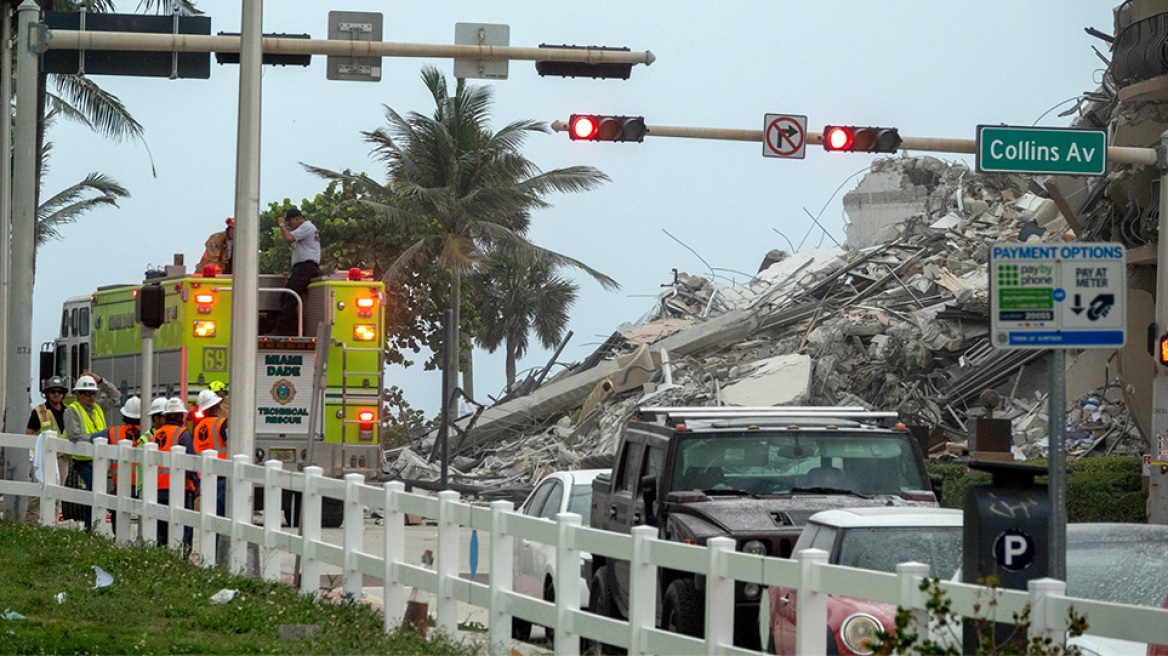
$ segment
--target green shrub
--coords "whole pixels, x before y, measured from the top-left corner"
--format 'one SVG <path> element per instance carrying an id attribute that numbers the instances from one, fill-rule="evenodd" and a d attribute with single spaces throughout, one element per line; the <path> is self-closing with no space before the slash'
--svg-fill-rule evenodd
<path id="1" fill-rule="evenodd" d="M 1142 490 L 1140 458 L 1133 457 L 1104 457 L 1095 458 L 1069 459 L 1066 496 L 1067 518 L 1069 522 L 1112 522 L 1145 523 L 1147 492 Z M 975 471 L 967 472 L 964 464 L 933 462 L 927 465 L 929 475 L 943 478 L 941 501 L 942 507 L 964 509 L 968 486 L 991 483 L 989 472 Z M 1047 468 L 1047 459 L 1030 459 L 1025 464 Z M 1047 484 L 1049 476 L 1041 475 L 1035 480 L 1040 484 Z"/>

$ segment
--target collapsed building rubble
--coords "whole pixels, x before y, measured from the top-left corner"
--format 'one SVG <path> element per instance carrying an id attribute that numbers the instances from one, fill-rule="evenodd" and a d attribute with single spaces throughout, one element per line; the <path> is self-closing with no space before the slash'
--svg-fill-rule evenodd
<path id="1" fill-rule="evenodd" d="M 637 405 L 861 405 L 871 409 L 898 410 L 906 421 L 928 427 L 930 456 L 940 459 L 958 455 L 966 448 L 971 419 L 985 414 L 977 399 L 986 389 L 997 389 L 1004 402 L 997 416 L 1012 419 L 1017 458 L 1044 455 L 1047 448 L 1046 358 L 1043 351 L 997 350 L 989 343 L 988 245 L 998 241 L 1067 239 L 1072 230 L 1052 199 L 1028 189 L 1029 177 L 976 174 L 963 165 L 924 157 L 881 159 L 845 202 L 859 246 L 824 248 L 788 254 L 781 251 L 766 252 L 763 269 L 745 285 L 731 285 L 681 272 L 637 325 L 625 325 L 585 362 L 561 371 L 525 396 L 506 400 L 461 423 L 463 430 L 450 441 L 452 485 L 465 492 L 516 496 L 550 470 L 594 465 L 613 453 L 624 421 Z M 1119 374 L 1113 366 L 1068 417 L 1071 454 L 1134 454 L 1143 450 L 1143 437 L 1129 415 Z M 433 434 L 403 449 L 390 466 L 390 476 L 418 483 L 438 478 L 438 464 L 432 460 Z M 896 213 L 880 202 L 889 197 Z"/>

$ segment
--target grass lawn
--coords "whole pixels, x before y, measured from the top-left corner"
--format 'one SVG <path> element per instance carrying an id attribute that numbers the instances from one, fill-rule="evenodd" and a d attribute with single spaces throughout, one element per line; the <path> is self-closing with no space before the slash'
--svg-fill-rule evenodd
<path id="1" fill-rule="evenodd" d="M 275 653 L 286 654 L 445 654 L 469 656 L 476 650 L 440 636 L 429 641 L 408 633 L 384 634 L 382 613 L 356 601 L 334 603 L 311 600 L 289 586 L 230 575 L 220 568 L 206 569 L 181 560 L 176 553 L 157 547 L 117 546 L 113 541 L 74 530 L 47 528 L 0 521 L 0 646 L 0 654 L 133 654 L 137 653 L 206 654 Z M 284 624 L 320 625 L 319 636 L 309 640 L 281 640 L 277 628 Z M 213 606 L 208 599 L 225 587 L 240 591 L 231 602 Z M 94 590 L 96 565 L 114 577 L 112 585 Z M 28 618 L 5 620 L 6 611 L 13 611 Z M 54 599 L 59 593 L 66 593 L 63 604 Z"/>

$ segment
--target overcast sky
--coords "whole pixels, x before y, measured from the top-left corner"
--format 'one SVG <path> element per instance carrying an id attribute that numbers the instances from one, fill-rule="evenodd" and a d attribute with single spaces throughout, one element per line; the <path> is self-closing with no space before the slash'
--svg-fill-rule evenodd
<path id="1" fill-rule="evenodd" d="M 765 113 L 807 115 L 810 132 L 832 123 L 897 126 L 903 135 L 974 139 L 977 124 L 1067 126 L 1062 103 L 1098 86 L 1104 66 L 1092 47 L 1109 56 L 1105 43 L 1084 33 L 1085 26 L 1112 33 L 1112 6 L 1097 0 L 1030 1 L 734 2 L 661 1 L 562 3 L 504 1 L 385 2 L 349 0 L 333 10 L 385 12 L 384 41 L 452 44 L 457 21 L 509 24 L 512 45 L 567 44 L 617 46 L 654 52 L 656 64 L 635 67 L 629 81 L 539 77 L 532 62 L 511 62 L 507 81 L 471 81 L 494 88 L 494 127 L 519 119 L 564 120 L 579 112 L 644 115 L 647 124 L 761 130 Z M 803 161 L 763 158 L 761 143 L 649 137 L 641 144 L 571 142 L 563 132 L 530 137 L 524 154 L 544 170 L 573 165 L 594 165 L 613 179 L 596 192 L 550 197 L 554 207 L 534 214 L 530 238 L 536 243 L 575 257 L 617 279 L 623 289 L 609 293 L 584 276 L 569 327 L 575 334 L 559 360 L 573 363 L 586 357 L 623 322 L 637 321 L 672 277 L 671 269 L 742 283 L 770 249 L 830 245 L 803 210 L 816 214 L 836 239 L 843 240 L 842 197 L 875 156 L 808 150 Z M 97 170 L 112 176 L 133 193 L 119 208 L 102 209 L 63 229 L 64 239 L 44 246 L 38 255 L 33 324 L 34 349 L 55 336 L 62 299 L 91 293 L 99 285 L 140 282 L 147 267 L 165 265 L 182 252 L 189 268 L 199 259 L 205 238 L 233 214 L 239 67 L 212 63 L 210 80 L 96 77 L 102 86 L 119 97 L 145 128 L 147 143 L 113 143 L 61 122 L 47 137 L 56 144 L 43 192 L 47 196 Z M 359 133 L 385 125 L 383 105 L 430 114 L 433 108 L 418 75 L 422 65 L 434 65 L 452 77 L 451 60 L 385 59 L 381 83 L 327 81 L 324 57 L 314 57 L 311 67 L 264 67 L 260 210 L 272 201 L 312 199 L 326 184 L 302 169 L 300 162 L 337 170 L 350 168 L 385 177 Z M 305 0 L 266 2 L 263 30 L 327 37 L 327 2 Z M 438 407 L 440 375 L 414 369 L 388 371 L 386 382 L 404 387 L 408 401 L 432 414 Z M 476 395 L 498 395 L 504 383 L 503 356 L 475 352 Z M 212 33 L 240 30 L 240 2 L 199 2 L 212 20 Z M 537 348 L 520 365 L 520 370 L 545 363 L 550 353 Z"/>

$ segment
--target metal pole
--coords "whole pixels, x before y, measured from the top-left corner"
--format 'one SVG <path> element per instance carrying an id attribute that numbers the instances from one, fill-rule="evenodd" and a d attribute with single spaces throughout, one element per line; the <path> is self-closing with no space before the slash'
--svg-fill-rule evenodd
<path id="1" fill-rule="evenodd" d="M 251 458 L 254 451 L 256 402 L 255 398 L 258 321 L 258 259 L 260 144 L 262 0 L 243 0 L 242 14 L 235 201 L 235 238 L 232 292 L 232 331 L 230 343 L 230 378 L 233 394 L 230 418 L 230 449 L 233 454 L 242 454 Z"/>
<path id="2" fill-rule="evenodd" d="M 444 342 L 444 361 L 442 377 L 442 398 L 441 421 L 438 438 L 440 442 L 440 476 L 441 490 L 448 490 L 448 478 L 449 452 L 448 448 L 450 425 L 454 419 L 451 409 L 453 402 L 453 395 L 450 391 L 454 388 L 457 377 L 457 358 L 455 354 L 457 347 L 457 330 L 454 324 L 452 309 L 446 309 L 443 315 L 445 331 Z"/>
<path id="3" fill-rule="evenodd" d="M 152 402 L 153 380 L 153 354 L 154 348 L 153 343 L 155 329 L 143 325 L 142 330 L 142 371 L 140 377 L 140 390 L 139 395 L 141 402 L 141 423 L 143 435 L 151 429 L 152 418 L 148 413 Z"/>
<path id="4" fill-rule="evenodd" d="M 1160 149 L 1163 160 L 1158 163 L 1161 170 L 1159 197 L 1159 226 L 1158 257 L 1159 269 L 1157 275 L 1155 314 L 1157 336 L 1163 335 L 1168 329 L 1168 130 L 1161 135 Z M 1157 461 L 1168 434 L 1168 368 L 1156 364 L 1152 383 L 1153 400 L 1150 447 L 1153 461 Z M 1152 524 L 1168 524 L 1168 477 L 1163 466 L 1152 466 L 1149 479 L 1148 522 Z"/>
<path id="5" fill-rule="evenodd" d="M 1065 406 L 1066 400 L 1065 382 L 1066 356 L 1064 349 L 1052 349 L 1049 354 L 1049 385 L 1048 408 L 1049 426 L 1048 493 L 1051 505 L 1051 516 L 1049 542 L 1049 576 L 1062 581 L 1066 580 L 1065 560 L 1066 548 L 1066 414 Z"/>
<path id="6" fill-rule="evenodd" d="M 559 61 L 593 63 L 653 64 L 655 57 L 651 51 L 619 51 L 588 48 L 584 49 L 544 48 L 474 45 L 457 45 L 298 39 L 269 37 L 262 39 L 263 52 L 271 54 L 317 54 L 362 57 L 377 57 L 456 58 L 496 60 Z M 167 52 L 245 52 L 240 37 L 179 34 L 157 34 L 60 30 L 49 30 L 47 46 L 51 49 L 82 50 L 125 50 Z M 244 39 L 249 38 L 244 28 Z"/>
<path id="7" fill-rule="evenodd" d="M 646 136 L 756 142 L 763 142 L 763 130 L 755 130 L 668 126 L 646 126 Z M 965 154 L 976 154 L 976 139 L 963 139 L 902 136 L 901 150 L 911 150 Z M 1142 165 L 1156 165 L 1156 149 L 1148 148 L 1108 146 L 1107 151 L 1108 162 Z M 807 132 L 806 141 L 808 145 L 822 145 L 822 132 Z M 568 130 L 567 123 L 558 120 L 551 122 L 551 128 L 560 133 Z"/>
<path id="8" fill-rule="evenodd" d="M 31 0 L 25 0 L 18 8 L 18 37 L 15 54 L 17 75 L 16 90 L 16 129 L 14 141 L 13 192 L 11 258 L 9 264 L 10 295 L 7 310 L 10 321 L 5 348 L 8 352 L 8 368 L 3 372 L 9 381 L 4 400 L 4 424 L 6 432 L 17 432 L 27 421 L 30 403 L 28 386 L 30 379 L 32 302 L 34 253 L 36 166 L 37 147 L 36 138 L 38 55 L 31 50 L 29 42 L 33 24 L 39 17 L 39 6 Z M 11 480 L 29 481 L 30 467 L 28 449 L 6 449 L 7 462 L 4 475 Z M 5 495 L 5 515 L 11 520 L 24 519 L 28 498 Z"/>
<path id="9" fill-rule="evenodd" d="M 0 11 L 2 15 L 0 30 L 2 34 L 2 53 L 0 53 L 0 96 L 6 109 L 4 119 L 0 125 L 0 151 L 3 155 L 0 159 L 0 308 L 8 308 L 9 289 L 8 266 L 10 259 L 10 236 L 12 209 L 12 163 L 9 156 L 12 146 L 12 134 L 8 111 L 11 106 L 12 88 L 12 43 L 10 38 L 12 23 L 11 8 L 3 7 Z M 0 345 L 6 344 L 8 315 L 5 311 L 0 318 Z M 8 348 L 0 348 L 0 371 L 7 371 Z M 8 381 L 7 376 L 0 376 L 0 399 L 5 399 Z"/>

